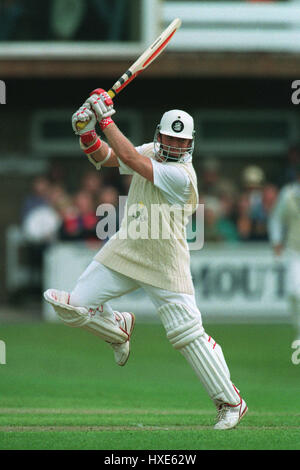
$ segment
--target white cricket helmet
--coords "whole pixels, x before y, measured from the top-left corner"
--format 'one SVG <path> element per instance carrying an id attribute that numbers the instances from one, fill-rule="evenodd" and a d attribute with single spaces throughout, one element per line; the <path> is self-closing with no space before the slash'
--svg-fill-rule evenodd
<path id="1" fill-rule="evenodd" d="M 191 160 L 194 147 L 194 120 L 189 114 L 181 110 L 175 109 L 164 113 L 161 119 L 160 123 L 157 127 L 154 138 L 154 149 L 156 158 L 162 161 L 168 161 L 185 162 Z M 168 136 L 191 140 L 191 145 L 186 148 L 174 147 L 163 144 L 157 140 L 160 134 L 166 135 Z"/>

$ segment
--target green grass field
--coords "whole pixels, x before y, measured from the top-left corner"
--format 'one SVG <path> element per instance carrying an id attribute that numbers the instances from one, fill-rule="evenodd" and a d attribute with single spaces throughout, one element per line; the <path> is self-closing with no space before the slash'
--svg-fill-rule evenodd
<path id="1" fill-rule="evenodd" d="M 214 431 L 215 409 L 193 371 L 180 353 L 174 350 L 167 340 L 162 326 L 158 324 L 139 324 L 138 318 L 132 342 L 131 356 L 126 366 L 122 368 L 114 364 L 112 350 L 98 338 L 80 329 L 72 329 L 60 324 L 19 324 L 1 325 L 0 338 L 5 341 L 7 350 L 7 365 L 0 365 L 1 382 L 0 399 L 0 449 L 56 449 L 155 450 L 272 449 L 300 449 L 300 413 L 299 409 L 300 365 L 292 365 L 291 358 L 292 331 L 288 325 L 207 325 L 205 330 L 221 344 L 231 372 L 233 381 L 240 389 L 249 407 L 249 412 L 236 429 L 229 431 Z"/>

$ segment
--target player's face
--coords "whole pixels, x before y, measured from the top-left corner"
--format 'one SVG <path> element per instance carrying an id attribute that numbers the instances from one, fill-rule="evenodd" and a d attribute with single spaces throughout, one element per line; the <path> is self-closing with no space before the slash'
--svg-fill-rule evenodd
<path id="1" fill-rule="evenodd" d="M 162 150 L 168 154 L 166 155 L 174 158 L 178 158 L 182 157 L 185 152 L 191 145 L 191 140 L 177 137 L 160 134 L 158 138 L 159 142 L 161 142 L 162 146 Z"/>

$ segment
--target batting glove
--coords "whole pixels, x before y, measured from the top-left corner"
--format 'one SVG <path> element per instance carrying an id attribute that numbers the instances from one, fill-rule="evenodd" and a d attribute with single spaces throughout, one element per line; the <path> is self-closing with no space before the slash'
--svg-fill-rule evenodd
<path id="1" fill-rule="evenodd" d="M 102 131 L 106 127 L 113 122 L 111 116 L 116 112 L 113 106 L 113 101 L 106 91 L 100 88 L 99 88 L 91 92 L 90 97 L 87 101 L 96 115 L 101 129 Z"/>
<path id="2" fill-rule="evenodd" d="M 94 113 L 91 109 L 91 107 L 89 103 L 84 103 L 84 105 L 79 108 L 72 116 L 72 128 L 76 135 L 80 135 L 80 136 L 88 132 L 94 131 L 97 121 L 96 117 Z M 78 128 L 77 124 L 81 122 L 83 122 L 87 123 L 86 126 L 82 129 Z"/>

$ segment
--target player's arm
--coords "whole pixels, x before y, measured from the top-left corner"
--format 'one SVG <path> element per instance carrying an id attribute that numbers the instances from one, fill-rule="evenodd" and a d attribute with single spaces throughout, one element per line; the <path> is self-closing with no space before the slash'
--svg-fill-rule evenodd
<path id="1" fill-rule="evenodd" d="M 98 119 L 100 127 L 108 141 L 113 153 L 113 157 L 117 160 L 117 157 L 126 165 L 133 170 L 153 183 L 153 173 L 152 160 L 139 154 L 133 145 L 124 135 L 113 121 L 112 122 L 111 116 L 115 111 L 113 108 L 113 101 L 103 89 L 96 89 L 91 97 L 87 100 Z"/>
<path id="2" fill-rule="evenodd" d="M 81 138 L 79 139 L 80 147 L 87 156 L 91 163 L 99 170 L 102 166 L 107 167 L 118 167 L 119 163 L 116 155 L 112 148 L 105 142 L 100 139 L 95 130 L 97 122 L 96 114 L 92 111 L 90 103 L 87 102 L 75 112 L 72 117 L 72 125 L 74 132 Z M 83 131 L 77 128 L 77 122 L 81 122 L 86 120 L 88 123 Z"/>
<path id="3" fill-rule="evenodd" d="M 133 170 L 153 183 L 153 168 L 151 159 L 146 157 L 139 154 L 131 142 L 127 139 L 113 121 L 104 131 L 104 133 L 108 141 L 115 153 L 120 159 L 125 164 Z"/>
<path id="4" fill-rule="evenodd" d="M 107 167 L 119 167 L 119 164 L 118 159 L 115 153 L 111 147 L 105 142 L 101 140 L 101 147 L 97 150 L 91 154 L 87 153 L 89 159 L 96 167 L 96 168 L 100 166 Z M 88 152 L 87 148 L 85 147 L 84 149 L 84 143 L 82 147 L 83 148 L 85 153 Z M 92 146 L 96 141 L 96 140 L 91 144 Z"/>

